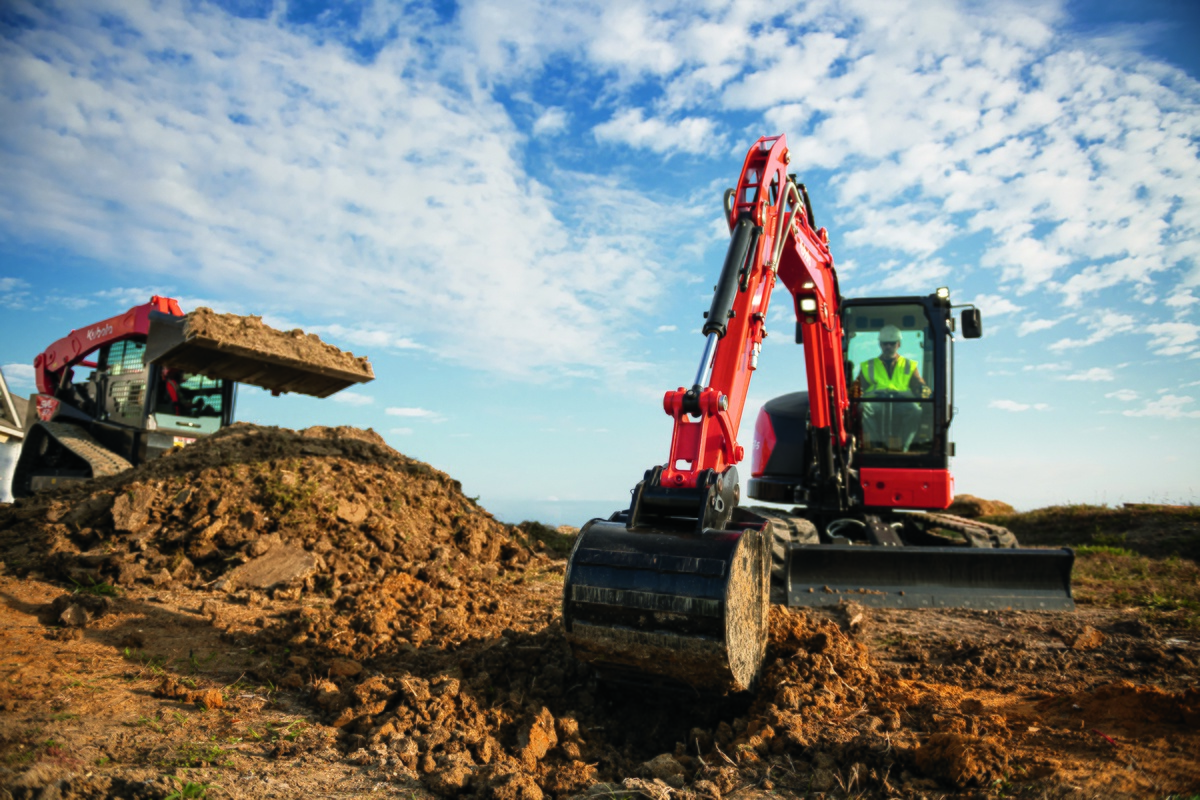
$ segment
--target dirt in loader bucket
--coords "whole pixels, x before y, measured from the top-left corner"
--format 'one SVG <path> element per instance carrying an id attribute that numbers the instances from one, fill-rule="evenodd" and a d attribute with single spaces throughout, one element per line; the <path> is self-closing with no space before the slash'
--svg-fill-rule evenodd
<path id="1" fill-rule="evenodd" d="M 260 317 L 217 313 L 208 308 L 200 308 L 182 317 L 160 314 L 152 315 L 147 354 L 147 361 L 218 379 L 228 379 L 278 392 L 290 392 L 325 397 L 350 385 L 370 381 L 375 377 L 367 357 L 357 357 L 299 329 L 280 331 L 264 324 Z"/>
<path id="2" fill-rule="evenodd" d="M 515 798 L 616 797 L 634 798 L 1159 797 L 1200 793 L 1200 695 L 1195 678 L 1200 652 L 1194 626 L 1153 623 L 1125 607 L 1082 606 L 1075 612 L 872 609 L 858 604 L 806 611 L 771 608 L 764 669 L 754 694 L 718 700 L 696 693 L 646 692 L 597 680 L 597 669 L 572 657 L 559 616 L 566 556 L 574 531 L 499 523 L 448 475 L 390 449 L 376 433 L 346 428 L 283 429 L 236 424 L 182 450 L 115 476 L 0 507 L 0 797 L 243 797 L 364 796 Z"/>

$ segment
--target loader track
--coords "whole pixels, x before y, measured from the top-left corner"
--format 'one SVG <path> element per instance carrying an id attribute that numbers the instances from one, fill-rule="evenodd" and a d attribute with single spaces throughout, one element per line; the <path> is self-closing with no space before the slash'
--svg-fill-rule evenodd
<path id="1" fill-rule="evenodd" d="M 107 477 L 132 468 L 132 464 L 118 455 L 105 448 L 88 433 L 76 425 L 66 423 L 42 422 L 40 424 L 50 436 L 71 452 L 85 461 L 91 468 L 93 478 Z"/>

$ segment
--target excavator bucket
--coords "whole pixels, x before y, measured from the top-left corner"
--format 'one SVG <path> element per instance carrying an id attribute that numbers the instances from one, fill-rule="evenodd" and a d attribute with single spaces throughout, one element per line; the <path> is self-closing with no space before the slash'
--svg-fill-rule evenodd
<path id="1" fill-rule="evenodd" d="M 283 332 L 264 325 L 259 317 L 217 314 L 204 307 L 181 317 L 158 313 L 151 314 L 146 356 L 146 361 L 216 379 L 226 379 L 260 387 L 276 393 L 288 392 L 325 397 L 356 383 L 368 382 L 375 377 L 368 359 L 354 356 L 301 331 Z"/>
<path id="2" fill-rule="evenodd" d="M 835 606 L 844 599 L 875 607 L 904 608 L 953 607 L 994 610 L 1011 609 L 1058 611 L 1075 609 L 1069 582 L 1075 553 L 1070 549 L 1042 549 L 844 545 L 791 545 L 788 550 L 787 585 L 787 605 L 795 607 Z"/>
<path id="3" fill-rule="evenodd" d="M 752 689 L 766 648 L 770 553 L 763 520 L 749 515 L 741 521 L 736 514 L 727 529 L 680 532 L 647 527 L 627 528 L 621 513 L 608 520 L 593 519 L 582 528 L 570 558 L 564 584 L 563 622 L 576 657 L 592 663 L 607 680 L 629 679 L 641 685 L 659 680 L 662 684 L 713 693 L 739 692 Z"/>

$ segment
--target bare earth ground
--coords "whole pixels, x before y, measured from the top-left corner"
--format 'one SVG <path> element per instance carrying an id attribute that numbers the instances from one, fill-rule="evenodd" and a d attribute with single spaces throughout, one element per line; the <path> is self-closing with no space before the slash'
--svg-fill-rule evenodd
<path id="1" fill-rule="evenodd" d="M 1200 796 L 1200 701 L 1196 566 L 1171 548 L 1144 555 L 1140 543 L 1195 542 L 1196 514 L 1149 510 L 1114 527 L 1072 516 L 1070 544 L 1080 545 L 1078 611 L 1070 614 L 868 610 L 851 604 L 823 614 L 772 610 L 771 649 L 756 697 L 724 701 L 603 686 L 567 649 L 558 618 L 566 536 L 537 525 L 503 526 L 474 504 L 450 477 L 390 450 L 373 433 L 336 428 L 293 432 L 240 424 L 168 458 L 112 478 L 0 510 L 0 797 L 613 797 L 1183 797 Z"/>

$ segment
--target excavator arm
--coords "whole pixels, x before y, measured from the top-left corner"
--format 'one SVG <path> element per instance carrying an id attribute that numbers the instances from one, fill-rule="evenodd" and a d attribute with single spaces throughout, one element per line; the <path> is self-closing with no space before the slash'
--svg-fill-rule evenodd
<path id="1" fill-rule="evenodd" d="M 731 241 L 703 328 L 707 340 L 693 384 L 665 393 L 663 407 L 674 423 L 668 463 L 651 468 L 634 490 L 629 510 L 584 525 L 570 559 L 564 586 L 564 622 L 576 656 L 592 662 L 611 678 L 634 672 L 641 683 L 650 675 L 708 691 L 741 691 L 753 686 L 765 651 L 771 556 L 767 520 L 738 510 L 739 492 L 736 464 L 745 456 L 737 436 L 752 374 L 757 369 L 772 292 L 780 279 L 793 295 L 805 348 L 811 393 L 829 402 L 815 405 L 811 424 L 824 436 L 828 474 L 837 475 L 834 465 L 847 463 L 851 440 L 845 426 L 848 399 L 843 367 L 837 281 L 824 229 L 814 230 L 811 208 L 803 189 L 787 171 L 790 158 L 784 136 L 762 138 L 749 150 L 735 188 L 725 198 Z"/>
<path id="2" fill-rule="evenodd" d="M 804 344 L 810 396 L 823 399 L 811 407 L 820 485 L 828 488 L 826 504 L 846 506 L 850 482 L 846 479 L 851 441 L 845 424 L 849 403 L 843 358 L 838 286 L 825 229 L 815 230 L 806 190 L 786 171 L 791 160 L 785 136 L 762 137 L 748 152 L 735 188 L 726 195 L 726 211 L 731 233 L 730 244 L 703 328 L 706 342 L 693 385 L 665 393 L 663 408 L 675 421 L 667 464 L 650 471 L 636 489 L 630 512 L 631 528 L 643 523 L 657 525 L 693 520 L 696 530 L 726 525 L 738 500 L 735 466 L 746 454 L 736 438 L 753 372 L 757 369 L 771 296 L 779 280 L 793 296 L 800 334 Z"/>

